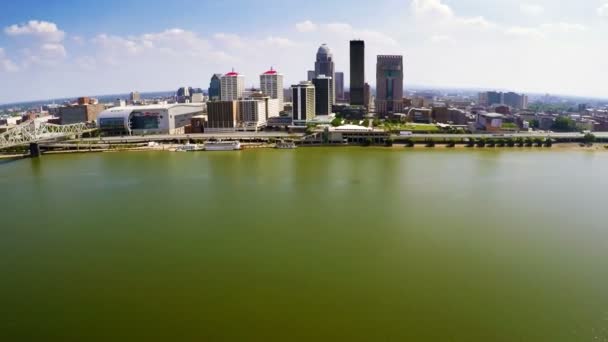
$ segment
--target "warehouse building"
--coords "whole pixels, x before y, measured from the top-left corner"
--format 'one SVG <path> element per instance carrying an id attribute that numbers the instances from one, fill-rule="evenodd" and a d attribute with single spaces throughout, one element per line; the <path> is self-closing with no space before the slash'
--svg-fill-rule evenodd
<path id="1" fill-rule="evenodd" d="M 199 103 L 195 104 L 183 103 L 175 104 L 158 104 L 142 106 L 133 106 L 117 107 L 111 108 L 99 114 L 97 121 L 97 125 L 102 132 L 109 135 L 120 134 L 138 135 L 143 134 L 184 134 L 185 130 L 185 126 L 189 125 L 192 117 L 203 113 L 203 105 Z"/>

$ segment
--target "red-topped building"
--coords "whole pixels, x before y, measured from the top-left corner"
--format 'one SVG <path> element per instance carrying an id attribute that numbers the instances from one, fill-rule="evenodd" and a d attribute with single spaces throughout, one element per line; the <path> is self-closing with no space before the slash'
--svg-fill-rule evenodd
<path id="1" fill-rule="evenodd" d="M 278 99 L 280 111 L 284 110 L 283 109 L 283 101 L 284 97 L 283 88 L 283 75 L 279 73 L 271 67 L 269 70 L 260 75 L 260 88 L 263 94 L 273 99 Z"/>

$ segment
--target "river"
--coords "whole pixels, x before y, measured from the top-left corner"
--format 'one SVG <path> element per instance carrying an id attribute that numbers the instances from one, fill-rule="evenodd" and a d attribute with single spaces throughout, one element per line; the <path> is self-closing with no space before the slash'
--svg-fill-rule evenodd
<path id="1" fill-rule="evenodd" d="M 605 199 L 608 187 L 608 152 L 524 150 L 413 150 L 351 147 L 192 153 L 136 152 L 50 155 L 0 164 L 0 341 L 447 341 L 600 341 L 608 339 L 608 229 Z"/>

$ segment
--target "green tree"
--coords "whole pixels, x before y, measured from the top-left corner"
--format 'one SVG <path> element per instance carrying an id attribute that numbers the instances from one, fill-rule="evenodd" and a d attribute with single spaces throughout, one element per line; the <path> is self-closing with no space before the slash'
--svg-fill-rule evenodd
<path id="1" fill-rule="evenodd" d="M 537 129 L 541 126 L 540 125 L 539 120 L 535 119 L 533 119 L 529 122 L 530 128 Z"/>
<path id="2" fill-rule="evenodd" d="M 342 119 L 340 118 L 336 118 L 332 120 L 331 124 L 333 127 L 337 127 L 341 126 L 342 122 Z"/>
<path id="3" fill-rule="evenodd" d="M 583 142 L 588 145 L 592 145 L 596 140 L 596 136 L 591 133 L 587 133 L 583 138 Z"/>
<path id="4" fill-rule="evenodd" d="M 552 126 L 552 130 L 560 132 L 572 132 L 577 131 L 577 129 L 575 121 L 569 117 L 563 116 L 559 116 L 554 122 Z"/>

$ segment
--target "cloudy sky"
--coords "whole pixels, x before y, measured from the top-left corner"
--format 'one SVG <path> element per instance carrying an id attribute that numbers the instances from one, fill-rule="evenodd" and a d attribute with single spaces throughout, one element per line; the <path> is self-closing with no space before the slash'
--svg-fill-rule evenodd
<path id="1" fill-rule="evenodd" d="M 247 86 L 258 85 L 258 75 L 272 66 L 282 72 L 289 84 L 306 78 L 306 70 L 312 69 L 316 50 L 321 43 L 327 43 L 333 51 L 337 70 L 348 71 L 348 40 L 356 38 L 366 40 L 366 79 L 375 84 L 375 55 L 380 54 L 400 54 L 405 56 L 406 85 L 497 88 L 528 92 L 542 92 L 589 96 L 608 97 L 608 0 L 557 1 L 553 0 L 379 0 L 372 1 L 332 0 L 287 1 L 283 0 L 171 0 L 110 0 L 98 1 L 54 0 L 21 0 L 3 3 L 0 15 L 0 103 L 59 97 L 120 93 L 133 90 L 146 91 L 172 90 L 184 85 L 207 88 L 210 75 L 235 70 L 246 75 Z"/>

